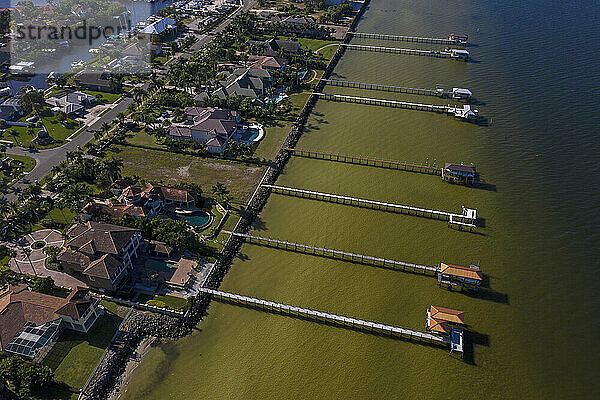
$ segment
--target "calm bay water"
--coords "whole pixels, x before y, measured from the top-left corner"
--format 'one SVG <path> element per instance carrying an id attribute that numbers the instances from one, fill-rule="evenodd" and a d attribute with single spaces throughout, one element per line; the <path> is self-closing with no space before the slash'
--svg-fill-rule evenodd
<path id="1" fill-rule="evenodd" d="M 430 265 L 443 261 L 463 265 L 479 261 L 497 295 L 481 298 L 439 289 L 431 278 L 246 245 L 222 284 L 224 290 L 416 329 L 424 329 L 425 309 L 432 304 L 464 310 L 474 336 L 472 361 L 462 362 L 437 349 L 213 302 L 194 335 L 151 351 L 134 374 L 125 398 L 171 399 L 270 398 L 529 398 L 595 398 L 600 394 L 593 380 L 598 377 L 599 291 L 597 242 L 600 238 L 597 187 L 599 181 L 600 69 L 600 12 L 595 1 L 568 2 L 462 1 L 451 4 L 435 2 L 374 0 L 359 25 L 358 31 L 445 37 L 450 32 L 469 32 L 474 62 L 465 64 L 449 60 L 348 51 L 337 66 L 335 74 L 349 80 L 421 87 L 468 87 L 474 92 L 481 114 L 494 121 L 489 127 L 466 124 L 443 115 L 319 101 L 297 147 L 411 161 L 473 162 L 494 190 L 482 190 L 444 184 L 432 176 L 297 158 L 292 159 L 277 184 L 459 212 L 461 205 L 476 207 L 487 225 L 477 235 L 449 229 L 444 222 L 281 196 L 272 195 L 253 232 L 260 235 Z M 327 92 L 430 102 L 428 98 L 326 87 Z M 355 40 L 359 43 L 406 47 L 401 43 Z"/>

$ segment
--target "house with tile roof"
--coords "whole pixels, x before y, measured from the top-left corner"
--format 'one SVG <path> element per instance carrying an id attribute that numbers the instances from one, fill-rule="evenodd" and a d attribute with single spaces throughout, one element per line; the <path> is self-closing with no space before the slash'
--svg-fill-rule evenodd
<path id="1" fill-rule="evenodd" d="M 248 57 L 247 66 L 250 68 L 255 68 L 269 70 L 281 70 L 285 68 L 287 64 L 285 60 L 281 58 L 277 57 L 260 55 L 249 55 Z"/>
<path id="2" fill-rule="evenodd" d="M 239 112 L 233 110 L 211 107 L 186 107 L 185 112 L 188 121 L 183 125 L 173 125 L 167 129 L 168 136 L 173 139 L 182 139 L 195 141 L 206 145 L 208 150 L 213 153 L 222 153 L 226 147 L 227 143 L 236 132 L 240 118 Z"/>
<path id="3" fill-rule="evenodd" d="M 248 41 L 248 43 L 256 48 L 256 53 L 259 55 L 269 56 L 273 57 L 280 56 L 281 53 L 286 54 L 293 55 L 302 54 L 303 51 L 300 43 L 295 41 L 280 40 L 274 39 L 269 39 L 265 41 Z"/>
<path id="4" fill-rule="evenodd" d="M 96 91 L 115 92 L 117 88 L 112 82 L 111 79 L 112 75 L 106 71 L 89 71 L 85 70 L 76 74 L 73 79 L 74 83 L 78 86 L 84 89 L 92 90 Z"/>
<path id="5" fill-rule="evenodd" d="M 21 356 L 38 361 L 46 355 L 56 341 L 62 330 L 66 328 L 82 332 L 88 332 L 99 316 L 103 313 L 99 301 L 91 297 L 89 289 L 77 287 L 65 298 L 34 292 L 25 285 L 8 285 L 0 290 L 0 350 L 8 354 Z"/>
<path id="6" fill-rule="evenodd" d="M 254 99 L 258 99 L 265 96 L 267 91 L 271 88 L 273 84 L 271 75 L 266 69 L 252 68 L 238 68 L 228 75 L 225 80 L 219 82 L 219 88 L 213 92 L 213 96 L 224 98 L 228 96 L 240 96 L 249 97 Z"/>
<path id="7" fill-rule="evenodd" d="M 141 232 L 136 229 L 110 224 L 89 221 L 85 223 L 76 223 L 67 230 L 68 239 L 65 247 L 58 255 L 58 259 L 66 272 L 84 280 L 91 287 L 111 292 L 115 292 L 124 284 L 129 273 L 133 268 L 132 260 L 137 257 L 137 251 L 141 241 Z"/>

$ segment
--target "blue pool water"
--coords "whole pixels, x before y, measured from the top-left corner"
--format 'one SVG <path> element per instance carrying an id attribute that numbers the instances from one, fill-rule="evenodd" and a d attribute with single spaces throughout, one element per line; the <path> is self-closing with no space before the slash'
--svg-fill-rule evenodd
<path id="1" fill-rule="evenodd" d="M 174 268 L 174 264 L 170 262 L 162 260 L 154 259 L 148 259 L 145 264 L 145 267 L 153 270 L 157 272 L 168 272 L 172 269 Z"/>
<path id="2" fill-rule="evenodd" d="M 257 138 L 259 134 L 258 129 L 254 128 L 248 128 L 245 133 L 242 134 L 242 140 L 247 141 L 253 141 Z"/>
<path id="3" fill-rule="evenodd" d="M 175 219 L 182 219 L 187 221 L 191 226 L 196 227 L 204 227 L 210 220 L 210 215 L 203 211 L 197 211 L 191 214 L 180 214 L 173 212 L 168 212 L 168 216 Z"/>

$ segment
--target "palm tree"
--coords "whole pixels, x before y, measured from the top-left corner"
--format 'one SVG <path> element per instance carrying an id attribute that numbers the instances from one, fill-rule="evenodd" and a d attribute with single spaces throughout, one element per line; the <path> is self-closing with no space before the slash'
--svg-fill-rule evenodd
<path id="1" fill-rule="evenodd" d="M 123 124 L 124 121 L 126 116 L 125 117 L 125 113 L 121 112 L 120 112 L 116 114 L 116 117 L 119 124 Z"/>
<path id="2" fill-rule="evenodd" d="M 100 167 L 102 171 L 111 184 L 120 176 L 123 165 L 123 160 L 112 156 L 111 158 L 101 161 Z"/>
<path id="3" fill-rule="evenodd" d="M 38 276 L 35 270 L 32 262 L 30 258 L 30 255 L 32 251 L 29 247 L 26 247 L 22 249 L 27 258 L 30 264 L 35 276 L 38 277 Z"/>
<path id="4" fill-rule="evenodd" d="M 216 184 L 212 186 L 212 193 L 216 195 L 219 199 L 223 201 L 229 193 L 229 191 L 226 186 L 222 183 L 220 182 L 216 182 Z"/>
<path id="5" fill-rule="evenodd" d="M 19 263 L 17 262 L 16 258 L 18 254 L 16 250 L 12 249 L 10 249 L 9 252 L 9 257 L 14 260 L 14 262 L 17 267 L 17 268 L 22 275 L 22 273 Z"/>
<path id="6" fill-rule="evenodd" d="M 100 129 L 104 134 L 108 133 L 111 127 L 109 123 L 107 122 L 103 122 Z"/>

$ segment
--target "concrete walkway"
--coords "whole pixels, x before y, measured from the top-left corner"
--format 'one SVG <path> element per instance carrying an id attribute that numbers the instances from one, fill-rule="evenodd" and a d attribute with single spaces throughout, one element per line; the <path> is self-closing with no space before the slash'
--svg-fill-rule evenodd
<path id="1" fill-rule="evenodd" d="M 85 283 L 63 272 L 47 269 L 45 265 L 45 261 L 48 257 L 43 249 L 48 246 L 64 247 L 64 240 L 60 232 L 52 229 L 44 229 L 33 232 L 25 236 L 18 241 L 5 244 L 9 247 L 17 251 L 17 255 L 16 259 L 11 259 L 9 265 L 12 271 L 43 277 L 51 277 L 57 286 L 72 288 L 79 286 L 88 287 Z M 35 249 L 30 247 L 34 242 L 44 242 L 43 248 Z M 27 258 L 24 248 L 31 248 L 31 255 Z"/>

